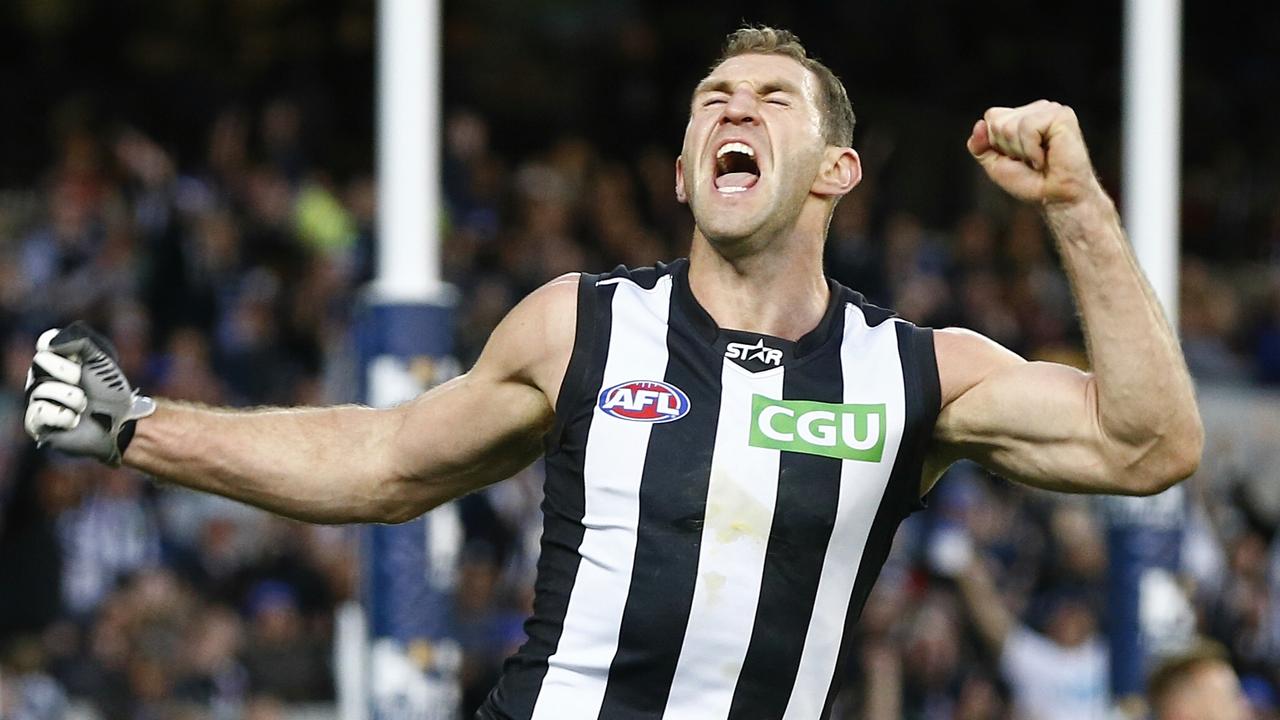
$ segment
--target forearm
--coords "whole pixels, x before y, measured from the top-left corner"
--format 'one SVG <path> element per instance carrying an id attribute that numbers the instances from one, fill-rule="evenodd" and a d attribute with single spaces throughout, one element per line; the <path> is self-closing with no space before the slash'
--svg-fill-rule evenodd
<path id="1" fill-rule="evenodd" d="M 354 406 L 324 408 L 239 411 L 212 409 L 164 401 L 155 414 L 138 422 L 136 433 L 124 457 L 125 464 L 180 485 L 242 501 L 288 517 L 313 522 L 338 523 L 398 519 L 395 514 L 398 482 L 387 450 L 401 420 L 395 412 Z"/>
<path id="2" fill-rule="evenodd" d="M 1198 461 L 1202 432 L 1192 384 L 1178 341 L 1126 240 L 1114 204 L 1099 187 L 1080 202 L 1046 206 L 1045 217 L 1056 240 L 1081 314 L 1092 371 L 1091 388 L 1099 432 L 1113 454 L 1117 470 L 1164 485 L 1188 475 Z"/>
<path id="3" fill-rule="evenodd" d="M 956 577 L 956 583 L 973 624 L 979 634 L 996 657 L 1002 653 L 1005 642 L 1015 623 L 1013 615 L 1007 608 L 981 558 L 975 557 L 968 567 Z"/>

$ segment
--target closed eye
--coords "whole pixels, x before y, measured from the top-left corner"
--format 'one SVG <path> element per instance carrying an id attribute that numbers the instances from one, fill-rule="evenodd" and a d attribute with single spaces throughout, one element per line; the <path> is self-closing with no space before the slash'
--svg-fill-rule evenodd
<path id="1" fill-rule="evenodd" d="M 789 99 L 783 95 L 771 94 L 765 98 L 765 102 L 772 105 L 783 107 L 789 107 L 791 103 Z"/>
<path id="2" fill-rule="evenodd" d="M 714 96 L 706 99 L 702 102 L 702 107 L 707 107 L 719 104 L 723 104 L 728 101 L 723 97 L 718 96 Z"/>

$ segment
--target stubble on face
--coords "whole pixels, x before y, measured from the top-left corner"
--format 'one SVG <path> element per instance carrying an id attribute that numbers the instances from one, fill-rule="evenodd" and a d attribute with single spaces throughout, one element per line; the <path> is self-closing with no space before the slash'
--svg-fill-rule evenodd
<path id="1" fill-rule="evenodd" d="M 691 207 L 699 234 L 725 256 L 748 254 L 759 250 L 794 225 L 808 198 L 827 144 L 823 136 L 818 84 L 813 74 L 793 59 L 778 55 L 749 54 L 731 58 L 715 68 L 695 91 L 681 159 L 683 191 Z M 751 185 L 745 189 L 719 187 L 729 170 L 738 167 L 717 159 L 717 152 L 726 142 L 743 143 L 754 153 L 756 180 L 735 180 L 728 185 Z"/>

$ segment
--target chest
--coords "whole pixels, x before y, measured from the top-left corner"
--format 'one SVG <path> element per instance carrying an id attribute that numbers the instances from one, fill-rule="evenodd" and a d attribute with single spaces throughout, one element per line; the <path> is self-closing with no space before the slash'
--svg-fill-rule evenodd
<path id="1" fill-rule="evenodd" d="M 603 371 L 575 415 L 581 420 L 567 430 L 572 446 L 582 449 L 582 481 L 587 488 L 610 488 L 618 478 L 635 478 L 638 509 L 618 504 L 619 514 L 643 511 L 644 518 L 674 533 L 697 533 L 711 546 L 768 545 L 772 554 L 806 547 L 828 537 L 841 512 L 850 512 L 853 504 L 875 507 L 884 491 L 904 429 L 902 375 L 894 343 L 843 337 L 801 358 L 777 339 L 729 332 L 712 344 L 672 327 L 660 335 L 636 328 L 624 343 L 626 354 L 605 357 Z M 603 523 L 626 521 L 620 516 L 594 518 Z"/>

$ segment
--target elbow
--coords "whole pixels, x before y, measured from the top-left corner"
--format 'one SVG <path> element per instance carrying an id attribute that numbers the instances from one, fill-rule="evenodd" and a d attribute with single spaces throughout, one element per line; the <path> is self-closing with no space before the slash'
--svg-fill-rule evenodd
<path id="1" fill-rule="evenodd" d="M 406 523 L 418 517 L 423 514 L 424 510 L 413 508 L 400 507 L 388 509 L 384 512 L 376 519 L 371 521 L 380 524 L 389 524 L 393 525 Z"/>
<path id="2" fill-rule="evenodd" d="M 379 524 L 396 525 L 408 522 L 418 517 L 430 509 L 417 505 L 388 500 L 377 503 L 356 518 L 356 522 L 368 524 Z"/>
<path id="3" fill-rule="evenodd" d="M 1203 456 L 1205 440 L 1204 428 L 1198 411 L 1192 417 L 1186 436 L 1183 441 L 1178 456 L 1175 471 L 1178 475 L 1176 482 L 1186 479 L 1192 475 L 1199 469 Z"/>
<path id="4" fill-rule="evenodd" d="M 1163 436 L 1145 452 L 1138 463 L 1130 465 L 1128 473 L 1132 481 L 1128 486 L 1129 494 L 1144 496 L 1160 494 L 1194 474 L 1199 469 L 1204 447 L 1204 431 L 1198 413 L 1194 413 L 1177 432 Z"/>
<path id="5" fill-rule="evenodd" d="M 406 523 L 422 515 L 426 510 L 430 509 L 419 504 L 406 501 L 403 497 L 397 494 L 393 494 L 381 499 L 371 507 L 369 512 L 365 513 L 360 522 L 365 523 L 394 525 Z"/>
<path id="6" fill-rule="evenodd" d="M 383 524 L 400 524 L 411 521 L 441 504 L 442 500 L 435 490 L 437 484 L 423 478 L 394 476 L 386 479 L 379 483 L 373 499 L 368 505 L 369 510 L 360 522 Z"/>

